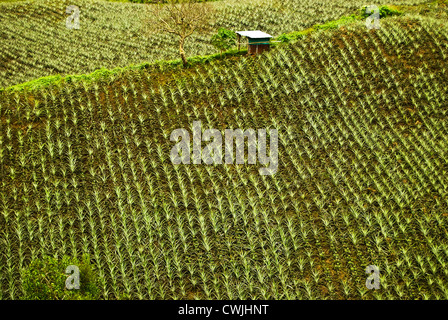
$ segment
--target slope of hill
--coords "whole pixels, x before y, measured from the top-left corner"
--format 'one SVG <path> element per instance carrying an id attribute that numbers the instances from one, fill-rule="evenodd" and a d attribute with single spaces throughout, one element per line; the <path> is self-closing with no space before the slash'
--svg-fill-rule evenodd
<path id="1" fill-rule="evenodd" d="M 0 3 L 0 87 L 6 87 L 49 75 L 89 73 L 100 68 L 123 67 L 127 65 L 164 59 L 173 59 L 178 57 L 176 39 L 151 27 L 152 18 L 148 8 L 153 5 L 108 2 L 93 0 L 35 0 L 12 3 Z M 336 19 L 343 15 L 352 13 L 365 5 L 364 0 L 334 1 L 329 6 L 327 0 L 313 0 L 301 1 L 299 6 L 296 1 L 252 0 L 227 0 L 211 2 L 216 11 L 205 33 L 195 35 L 186 44 L 186 52 L 190 55 L 201 55 L 217 52 L 210 44 L 211 34 L 216 32 L 219 27 L 224 27 L 234 30 L 242 29 L 263 30 L 273 35 L 299 30 L 323 22 Z M 68 5 L 77 5 L 80 9 L 80 30 L 68 29 L 65 24 L 68 15 L 65 11 Z M 402 2 L 407 4 L 422 3 L 422 0 L 410 0 Z"/>
<path id="2" fill-rule="evenodd" d="M 103 298 L 114 299 L 125 293 L 132 298 L 161 299 L 181 298 L 346 299 L 447 299 L 448 152 L 448 29 L 445 21 L 415 16 L 383 19 L 381 29 L 369 31 L 360 23 L 317 34 L 255 58 L 218 61 L 179 73 L 166 74 L 160 82 L 155 69 L 132 71 L 91 84 L 80 82 L 31 91 L 0 93 L 0 296 L 5 299 L 21 297 L 20 269 L 44 254 L 53 256 L 90 254 L 98 271 Z M 190 131 L 194 121 L 201 121 L 203 129 L 277 129 L 279 133 L 278 172 L 270 176 L 259 175 L 260 164 L 172 165 L 170 132 L 181 127 Z M 367 290 L 365 268 L 373 264 L 381 269 L 381 290 Z"/>

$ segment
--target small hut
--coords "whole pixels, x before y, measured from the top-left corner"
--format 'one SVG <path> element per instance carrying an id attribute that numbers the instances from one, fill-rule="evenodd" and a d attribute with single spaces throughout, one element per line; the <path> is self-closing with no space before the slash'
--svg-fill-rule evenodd
<path id="1" fill-rule="evenodd" d="M 236 33 L 238 37 L 238 49 L 240 49 L 241 36 L 248 37 L 248 54 L 258 54 L 262 52 L 270 49 L 270 40 L 272 36 L 268 34 L 258 30 L 254 31 L 237 31 Z"/>

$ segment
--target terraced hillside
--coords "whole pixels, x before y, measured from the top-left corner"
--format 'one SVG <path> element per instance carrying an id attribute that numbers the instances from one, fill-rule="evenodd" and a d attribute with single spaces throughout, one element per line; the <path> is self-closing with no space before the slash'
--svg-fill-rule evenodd
<path id="1" fill-rule="evenodd" d="M 159 299 L 253 299 L 447 299 L 448 142 L 448 30 L 446 21 L 414 16 L 383 19 L 381 29 L 367 31 L 363 22 L 310 36 L 255 58 L 234 58 L 165 73 L 156 66 L 89 83 L 81 81 L 34 90 L 0 92 L 0 293 L 3 300 L 22 297 L 20 270 L 32 260 L 45 255 L 56 256 L 90 254 L 97 269 L 103 298 L 114 299 L 126 294 L 132 298 Z M 192 122 L 200 120 L 204 129 L 277 129 L 279 133 L 279 169 L 274 175 L 263 176 L 258 173 L 261 164 L 172 165 L 170 133 L 180 127 L 191 132 Z M 372 264 L 380 267 L 381 289 L 367 290 L 365 268 Z"/>
<path id="2" fill-rule="evenodd" d="M 150 13 L 150 6 L 141 4 L 108 2 L 93 0 L 35 0 L 0 4 L 0 87 L 7 87 L 49 75 L 90 73 L 99 68 L 113 68 L 157 60 L 178 58 L 177 44 L 176 39 L 153 28 L 153 18 Z M 301 1 L 299 6 L 295 0 L 224 0 L 210 3 L 216 10 L 205 32 L 193 36 L 186 44 L 185 49 L 188 55 L 201 55 L 215 53 L 216 49 L 210 45 L 210 36 L 222 27 L 234 30 L 263 30 L 275 36 L 285 32 L 300 30 L 318 23 L 336 19 L 343 15 L 350 14 L 365 5 L 364 0 L 334 1 L 329 5 L 327 0 L 313 0 Z M 77 5 L 80 9 L 80 30 L 67 29 L 65 22 L 69 15 L 64 12 L 69 5 Z M 402 2 L 407 4 L 422 3 L 422 0 L 409 0 Z"/>

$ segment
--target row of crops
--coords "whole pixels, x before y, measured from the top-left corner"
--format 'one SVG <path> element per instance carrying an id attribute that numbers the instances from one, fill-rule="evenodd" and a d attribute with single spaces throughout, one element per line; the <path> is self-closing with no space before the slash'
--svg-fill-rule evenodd
<path id="1" fill-rule="evenodd" d="M 178 58 L 177 39 L 152 28 L 153 20 L 149 8 L 153 5 L 84 0 L 35 0 L 0 4 L 0 87 L 6 87 L 49 75 L 90 73 L 99 68 L 113 68 L 157 60 Z M 365 5 L 364 0 L 337 1 L 330 4 L 326 0 L 312 1 L 287 1 L 247 0 L 241 1 L 227 0 L 210 3 L 216 10 L 205 31 L 192 37 L 186 44 L 187 55 L 203 55 L 217 52 L 210 43 L 211 36 L 220 26 L 233 30 L 263 30 L 273 35 L 299 30 L 325 21 L 337 19 L 343 15 L 350 14 Z M 67 29 L 65 22 L 68 16 L 65 11 L 70 4 L 80 7 L 80 30 Z M 405 1 L 410 4 L 424 2 L 420 1 Z"/>
<path id="2" fill-rule="evenodd" d="M 79 257 L 88 252 L 98 273 L 102 298 L 115 299 L 123 294 L 140 299 L 246 299 L 250 298 L 275 299 L 446 299 L 448 295 L 447 279 L 448 243 L 446 226 L 448 217 L 448 123 L 448 28 L 437 20 L 399 17 L 384 20 L 380 30 L 368 32 L 362 23 L 331 32 L 315 34 L 303 40 L 258 57 L 214 62 L 180 74 L 168 74 L 163 85 L 154 79 L 157 70 L 135 70 L 90 84 L 81 81 L 31 92 L 2 92 L 0 96 L 0 293 L 2 300 L 22 297 L 20 270 L 42 255 Z M 170 160 L 170 133 L 176 128 L 190 128 L 197 119 L 205 128 L 276 128 L 279 132 L 279 171 L 273 176 L 258 175 L 259 165 L 173 165 Z M 381 290 L 367 290 L 365 269 L 370 264 L 380 268 Z"/>

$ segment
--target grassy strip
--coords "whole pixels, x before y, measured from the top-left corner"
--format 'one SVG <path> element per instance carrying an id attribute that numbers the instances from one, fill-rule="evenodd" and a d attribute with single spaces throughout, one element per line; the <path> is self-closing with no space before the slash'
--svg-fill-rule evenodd
<path id="1" fill-rule="evenodd" d="M 128 70 L 140 70 L 145 69 L 158 68 L 165 71 L 184 68 L 181 59 L 177 59 L 175 60 L 162 60 L 150 63 L 142 63 L 140 64 L 127 66 L 123 68 L 118 67 L 111 69 L 101 68 L 89 74 L 71 75 L 63 76 L 59 75 L 55 75 L 43 77 L 28 82 L 4 88 L 0 88 L 0 92 L 5 91 L 18 91 L 27 90 L 31 91 L 48 87 L 52 85 L 61 85 L 65 83 L 71 83 L 79 81 L 93 82 L 106 79 L 111 75 L 119 74 Z M 247 49 L 238 50 L 236 49 L 231 49 L 220 53 L 202 56 L 196 56 L 188 58 L 188 67 L 200 64 L 205 64 L 215 60 L 223 59 L 229 57 L 241 56 L 247 54 Z"/>

